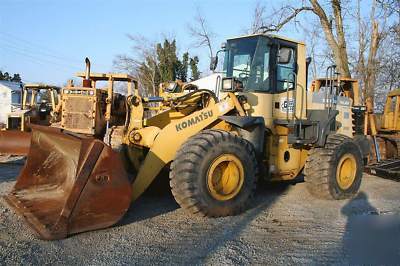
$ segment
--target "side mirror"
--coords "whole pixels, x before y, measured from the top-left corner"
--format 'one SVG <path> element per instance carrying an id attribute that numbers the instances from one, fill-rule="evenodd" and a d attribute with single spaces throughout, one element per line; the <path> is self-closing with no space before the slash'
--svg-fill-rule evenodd
<path id="1" fill-rule="evenodd" d="M 213 57 L 211 59 L 210 66 L 210 70 L 213 71 L 215 70 L 218 64 L 218 56 Z"/>
<path id="2" fill-rule="evenodd" d="M 290 62 L 292 55 L 292 49 L 287 47 L 282 47 L 279 49 L 278 58 L 278 64 L 288 64 Z"/>

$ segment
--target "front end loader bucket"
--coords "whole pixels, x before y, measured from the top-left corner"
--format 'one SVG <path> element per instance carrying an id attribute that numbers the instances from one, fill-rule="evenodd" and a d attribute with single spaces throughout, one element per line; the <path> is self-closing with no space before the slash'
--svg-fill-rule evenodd
<path id="1" fill-rule="evenodd" d="M 99 140 L 89 137 L 80 136 L 54 128 L 39 126 L 32 126 L 32 133 L 31 144 L 26 163 L 20 174 L 14 187 L 10 194 L 6 196 L 6 201 L 18 211 L 33 229 L 38 233 L 40 237 L 47 240 L 64 238 L 71 234 L 108 227 L 119 221 L 128 209 L 131 201 L 131 186 L 118 154 Z"/>
<path id="2" fill-rule="evenodd" d="M 29 132 L 25 132 L 17 130 L 4 130 L 0 131 L 0 154 L 15 155 L 22 155 L 24 156 L 28 154 L 31 140 L 31 133 Z"/>

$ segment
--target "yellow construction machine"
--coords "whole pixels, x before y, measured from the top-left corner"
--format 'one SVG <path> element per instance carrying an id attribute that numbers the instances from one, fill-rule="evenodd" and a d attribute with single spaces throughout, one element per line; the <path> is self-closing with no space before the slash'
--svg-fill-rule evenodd
<path id="1" fill-rule="evenodd" d="M 22 92 L 22 101 L 20 110 L 16 110 L 8 114 L 6 129 L 9 130 L 13 130 L 15 129 L 23 131 L 29 131 L 29 124 L 50 125 L 51 118 L 52 112 L 55 109 L 59 99 L 60 88 L 56 86 L 44 84 L 35 84 L 24 84 Z"/>
<path id="2" fill-rule="evenodd" d="M 373 113 L 373 102 L 371 98 L 367 99 L 368 118 L 366 121 L 365 129 L 370 131 L 368 133 L 373 137 L 374 143 L 374 151 L 371 164 L 366 167 L 368 172 L 382 177 L 396 180 L 400 180 L 400 89 L 396 89 L 388 93 L 385 104 L 383 114 L 378 117 Z"/>
<path id="3" fill-rule="evenodd" d="M 124 123 L 126 114 L 126 95 L 132 94 L 132 90 L 137 88 L 137 80 L 128 74 L 116 73 L 91 73 L 90 68 L 90 61 L 86 57 L 86 72 L 77 73 L 78 77 L 82 78 L 82 86 L 75 86 L 71 81 L 63 90 L 61 105 L 58 112 L 61 112 L 61 123 L 57 126 L 66 130 L 87 135 L 95 136 L 102 139 L 107 129 L 115 125 L 121 125 Z M 126 83 L 126 88 L 125 95 L 120 93 L 115 92 L 115 82 L 121 82 Z M 107 82 L 106 88 L 96 88 L 97 84 L 101 82 Z"/>
<path id="4" fill-rule="evenodd" d="M 37 124 L 60 128 L 73 132 L 95 137 L 102 140 L 108 131 L 112 131 L 112 127 L 118 125 L 123 125 L 127 114 L 126 109 L 126 96 L 120 93 L 116 93 L 114 89 L 116 82 L 125 83 L 126 90 L 125 93 L 129 95 L 133 89 L 132 87 L 137 87 L 137 80 L 128 74 L 114 73 L 90 73 L 90 61 L 86 57 L 86 71 L 77 73 L 76 76 L 82 78 L 82 86 L 75 86 L 71 80 L 63 89 L 53 86 L 38 84 L 25 84 L 22 105 L 22 110 L 18 111 L 12 113 L 9 118 L 10 124 L 14 125 L 23 131 L 31 130 L 25 125 L 32 124 Z M 26 155 L 29 150 L 30 142 L 30 133 L 9 131 L 5 132 L 0 132 L 0 152 L 3 154 Z M 44 108 L 48 105 L 40 104 L 36 104 L 39 92 L 45 89 L 49 91 L 51 102 L 51 108 Z M 102 82 L 107 82 L 106 86 L 101 88 L 96 86 Z M 26 121 L 24 124 L 20 121 Z"/>
<path id="5" fill-rule="evenodd" d="M 31 132 L 30 134 L 32 124 L 36 124 L 48 126 L 53 119 L 53 113 L 59 101 L 60 88 L 56 86 L 39 83 L 39 84 L 30 83 L 24 85 L 22 89 L 21 100 L 21 108 L 15 110 L 7 114 L 7 121 L 5 129 L 0 132 L 0 154 L 5 155 L 26 155 L 29 149 Z"/>
<path id="6" fill-rule="evenodd" d="M 137 88 L 126 98 L 127 114 L 124 124 L 114 127 L 105 142 L 86 135 L 73 133 L 68 130 L 37 126 L 33 128 L 32 144 L 26 164 L 18 178 L 15 186 L 6 198 L 43 239 L 56 239 L 80 232 L 102 228 L 113 225 L 122 217 L 129 207 L 149 186 L 164 168 L 170 169 L 170 186 L 177 203 L 190 213 L 211 217 L 217 217 L 239 214 L 248 208 L 260 178 L 271 180 L 293 180 L 304 171 L 308 190 L 317 197 L 328 199 L 343 199 L 353 197 L 360 188 L 364 162 L 369 156 L 369 144 L 362 129 L 354 125 L 364 124 L 363 110 L 354 87 L 344 87 L 333 75 L 335 68 L 331 66 L 327 83 L 318 89 L 307 91 L 307 65 L 305 44 L 278 36 L 258 34 L 229 39 L 224 47 L 225 56 L 224 65 L 225 76 L 222 80 L 220 100 L 209 90 L 199 89 L 174 97 L 145 98 L 140 96 Z M 170 108 L 150 116 L 144 114 L 155 100 L 164 105 L 168 100 Z"/>

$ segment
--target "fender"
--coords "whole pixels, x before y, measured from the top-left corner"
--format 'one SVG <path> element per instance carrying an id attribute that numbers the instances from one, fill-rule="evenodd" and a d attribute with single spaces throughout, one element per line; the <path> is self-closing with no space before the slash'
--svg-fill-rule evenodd
<path id="1" fill-rule="evenodd" d="M 251 143 L 252 143 L 255 149 L 257 156 L 258 157 L 263 154 L 265 145 L 265 121 L 263 117 L 259 117 L 255 116 L 254 117 L 246 116 L 220 116 L 219 118 L 224 121 L 235 126 L 239 132 L 242 137 Z"/>
<path id="2" fill-rule="evenodd" d="M 132 185 L 132 201 L 136 200 L 147 188 L 159 173 L 163 167 L 174 159 L 177 151 L 184 142 L 189 138 L 207 127 L 214 122 L 220 119 L 219 117 L 224 115 L 230 111 L 236 108 L 232 98 L 229 97 L 215 104 L 184 117 L 173 121 L 161 130 L 155 139 L 146 157 L 140 167 L 136 178 Z"/>

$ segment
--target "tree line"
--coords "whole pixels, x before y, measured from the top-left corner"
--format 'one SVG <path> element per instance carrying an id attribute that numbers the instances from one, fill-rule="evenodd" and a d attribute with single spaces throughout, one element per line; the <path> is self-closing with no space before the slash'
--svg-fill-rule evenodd
<path id="1" fill-rule="evenodd" d="M 301 0 L 287 0 L 277 1 L 272 3 L 264 0 L 259 0 L 254 7 L 251 24 L 244 30 L 244 34 L 265 33 L 278 33 L 284 35 L 287 29 L 291 34 L 294 30 L 301 34 L 307 45 L 308 53 L 313 60 L 310 66 L 311 79 L 325 75 L 325 70 L 327 66 L 335 64 L 339 73 L 343 77 L 358 79 L 363 90 L 363 99 L 371 97 L 381 104 L 387 91 L 400 87 L 400 21 L 400 0 Z M 179 56 L 176 49 L 176 40 L 165 38 L 164 43 L 155 43 L 139 36 L 129 36 L 133 43 L 133 53 L 129 55 L 121 55 L 116 58 L 115 65 L 124 70 L 129 70 L 137 75 L 143 84 L 144 90 L 149 93 L 155 93 L 160 82 L 177 79 L 186 81 L 198 78 L 200 74 L 198 67 L 198 57 L 190 57 L 188 53 Z M 213 45 L 215 35 L 210 28 L 204 15 L 198 10 L 192 21 L 188 26 L 188 32 L 193 41 L 193 48 L 205 47 L 208 51 L 210 57 L 214 56 Z"/>
<path id="2" fill-rule="evenodd" d="M 285 0 L 280 2 L 280 6 L 272 8 L 269 2 L 259 1 L 254 8 L 252 24 L 247 33 L 259 33 L 280 32 L 290 28 L 303 33 L 308 47 L 308 52 L 314 59 L 311 68 L 314 78 L 322 73 L 328 64 L 335 64 L 341 76 L 360 80 L 364 98 L 369 97 L 382 102 L 385 92 L 400 87 L 400 70 L 398 66 L 400 62 L 400 0 L 350 0 L 346 1 L 336 0 L 307 0 L 297 1 Z"/>
<path id="3" fill-rule="evenodd" d="M 4 74 L 1 70 L 0 73 L 0 80 L 10 81 L 15 82 L 21 82 L 21 79 L 20 74 L 17 73 L 12 75 L 7 72 L 4 72 Z"/>
<path id="4" fill-rule="evenodd" d="M 198 67 L 199 61 L 198 56 L 190 56 L 189 52 L 185 52 L 180 56 L 177 50 L 177 43 L 175 39 L 164 38 L 163 42 L 152 42 L 141 36 L 128 36 L 134 45 L 132 47 L 133 53 L 129 54 L 118 55 L 114 61 L 114 65 L 119 69 L 130 73 L 137 77 L 139 81 L 141 91 L 146 95 L 157 95 L 159 85 L 164 82 L 177 80 L 178 79 L 184 82 L 199 79 L 201 74 Z"/>

